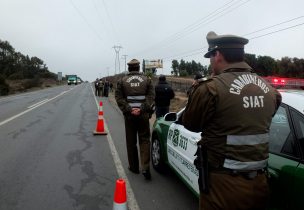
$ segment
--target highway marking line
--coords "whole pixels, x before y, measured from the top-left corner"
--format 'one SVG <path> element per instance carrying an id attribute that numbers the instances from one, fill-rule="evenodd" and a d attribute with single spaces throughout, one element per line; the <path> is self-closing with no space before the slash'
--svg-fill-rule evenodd
<path id="1" fill-rule="evenodd" d="M 45 102 L 46 102 L 50 99 L 46 99 L 44 100 L 43 100 L 32 105 L 28 107 L 29 109 L 33 107 L 37 106 L 44 103 Z"/>
<path id="2" fill-rule="evenodd" d="M 120 178 L 124 179 L 126 183 L 127 199 L 128 199 L 127 206 L 128 204 L 128 209 L 135 210 L 140 210 L 136 199 L 129 181 L 124 170 L 123 166 L 118 153 L 115 146 L 109 130 L 105 118 L 104 121 L 105 130 L 108 131 L 107 137 L 111 152 L 115 165 L 117 172 Z M 94 93 L 94 91 L 92 87 L 92 85 L 90 85 L 96 104 L 98 110 L 99 108 L 99 104 L 97 99 Z"/>
<path id="3" fill-rule="evenodd" d="M 36 106 L 34 106 L 22 112 L 7 119 L 1 122 L 0 121 L 0 126 L 1 126 L 21 116 L 33 110 L 34 109 L 39 107 L 46 103 L 51 101 L 57 98 L 70 91 L 71 90 L 65 91 L 62 92 L 58 95 L 50 99 L 47 99 L 49 100 L 42 102 L 44 103 L 36 104 Z"/>

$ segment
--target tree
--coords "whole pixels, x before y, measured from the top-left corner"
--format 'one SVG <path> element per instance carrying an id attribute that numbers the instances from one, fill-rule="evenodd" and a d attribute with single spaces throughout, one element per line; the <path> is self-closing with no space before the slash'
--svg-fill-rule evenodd
<path id="1" fill-rule="evenodd" d="M 257 67 L 257 59 L 255 54 L 245 54 L 245 62 L 249 64 L 248 65 L 252 67 L 252 69 L 256 69 Z"/>
<path id="2" fill-rule="evenodd" d="M 184 60 L 182 59 L 181 59 L 179 67 L 179 73 L 183 72 L 181 71 L 186 71 L 186 64 Z"/>
<path id="3" fill-rule="evenodd" d="M 190 62 L 185 62 L 182 58 L 180 62 L 180 64 L 177 60 L 173 60 L 172 63 L 172 70 L 171 74 L 175 75 L 175 76 L 179 75 L 180 76 L 186 76 L 193 75 L 197 73 L 199 73 L 206 76 L 208 71 L 207 66 L 204 66 L 199 63 L 197 63 L 193 60 Z"/>
<path id="4" fill-rule="evenodd" d="M 177 60 L 172 60 L 172 69 L 171 74 L 177 76 L 178 74 L 178 70 L 179 64 Z"/>
<path id="5" fill-rule="evenodd" d="M 269 76 L 274 75 L 274 73 L 278 71 L 278 68 L 276 62 L 272 57 L 268 56 L 258 56 L 257 63 L 256 71 L 259 75 L 264 76 Z"/>

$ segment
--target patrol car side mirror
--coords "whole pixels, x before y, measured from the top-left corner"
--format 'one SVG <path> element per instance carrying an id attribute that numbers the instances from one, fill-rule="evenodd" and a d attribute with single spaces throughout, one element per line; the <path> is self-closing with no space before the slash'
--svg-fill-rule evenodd
<path id="1" fill-rule="evenodd" d="M 170 112 L 168 113 L 164 116 L 164 120 L 167 121 L 176 121 L 177 119 L 177 114 L 174 112 Z"/>

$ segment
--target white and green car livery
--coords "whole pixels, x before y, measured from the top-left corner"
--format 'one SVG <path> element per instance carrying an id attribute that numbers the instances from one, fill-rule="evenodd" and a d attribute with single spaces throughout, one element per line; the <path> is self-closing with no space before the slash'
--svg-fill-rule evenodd
<path id="1" fill-rule="evenodd" d="M 302 198 L 304 193 L 304 99 L 304 90 L 280 90 L 282 97 L 282 103 L 272 120 L 270 128 L 268 171 L 269 179 L 269 185 L 271 190 L 270 203 L 271 209 L 304 209 L 304 203 Z M 193 164 L 195 156 L 194 155 L 197 149 L 197 143 L 201 138 L 200 133 L 195 133 L 188 130 L 179 123 L 179 118 L 184 110 L 183 108 L 179 113 L 168 113 L 162 118 L 157 119 L 153 126 L 151 153 L 152 165 L 158 172 L 169 166 L 188 187 L 197 195 L 199 194 L 198 183 L 198 172 Z"/>
<path id="2" fill-rule="evenodd" d="M 195 133 L 188 130 L 184 128 L 184 126 L 179 124 L 175 122 L 183 111 L 182 109 L 179 113 L 171 113 L 167 114 L 164 118 L 159 118 L 154 124 L 152 136 L 152 140 L 151 153 L 152 164 L 155 169 L 160 172 L 168 165 L 173 169 L 173 170 L 192 191 L 197 195 L 199 194 L 198 181 L 198 171 L 193 164 L 195 157 L 194 155 L 197 149 L 197 142 L 201 139 L 200 133 Z"/>

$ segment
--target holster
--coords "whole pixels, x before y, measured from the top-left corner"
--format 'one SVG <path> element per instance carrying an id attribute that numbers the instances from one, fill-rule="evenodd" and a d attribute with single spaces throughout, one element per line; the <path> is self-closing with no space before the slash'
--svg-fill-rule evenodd
<path id="1" fill-rule="evenodd" d="M 194 164 L 199 172 L 199 174 L 198 183 L 200 192 L 207 194 L 209 193 L 209 184 L 210 186 L 209 179 L 209 171 L 208 162 L 207 149 L 206 147 L 201 145 L 197 145 L 197 150 L 195 154 L 197 156 L 194 161 Z"/>

